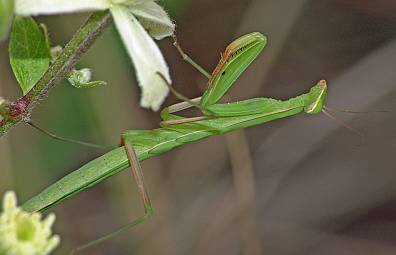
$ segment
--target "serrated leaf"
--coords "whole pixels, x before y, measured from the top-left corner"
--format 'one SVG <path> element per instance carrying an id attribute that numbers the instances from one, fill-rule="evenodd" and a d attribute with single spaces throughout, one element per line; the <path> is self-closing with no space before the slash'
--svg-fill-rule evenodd
<path id="1" fill-rule="evenodd" d="M 0 41 L 4 40 L 7 37 L 14 13 L 14 0 L 0 0 Z"/>
<path id="2" fill-rule="evenodd" d="M 41 31 L 39 27 L 31 17 L 26 17 L 16 16 L 13 23 L 9 47 L 10 63 L 15 76 L 25 96 L 28 92 L 47 70 L 50 62 L 50 51 L 45 36 Z"/>

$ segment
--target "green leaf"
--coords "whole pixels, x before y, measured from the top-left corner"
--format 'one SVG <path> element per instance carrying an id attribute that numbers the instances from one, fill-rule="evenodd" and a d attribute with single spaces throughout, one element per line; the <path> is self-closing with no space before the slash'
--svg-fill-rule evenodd
<path id="1" fill-rule="evenodd" d="M 39 27 L 31 17 L 24 17 L 16 16 L 13 23 L 9 47 L 10 57 L 10 63 L 15 76 L 22 90 L 24 95 L 28 92 L 47 70 L 50 62 L 50 50 L 45 36 L 41 31 Z"/>
<path id="2" fill-rule="evenodd" d="M 7 37 L 14 13 L 14 0 L 0 0 L 0 41 L 4 40 Z"/>

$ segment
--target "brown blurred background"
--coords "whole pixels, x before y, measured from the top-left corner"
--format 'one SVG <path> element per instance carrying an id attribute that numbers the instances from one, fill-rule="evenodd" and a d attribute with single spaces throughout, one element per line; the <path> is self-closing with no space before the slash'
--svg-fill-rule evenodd
<path id="1" fill-rule="evenodd" d="M 214 137 L 185 146 L 143 162 L 144 171 L 154 207 L 154 217 L 149 221 L 82 254 L 180 254 L 275 255 L 298 254 L 396 254 L 396 169 L 394 165 L 396 146 L 396 2 L 387 0 L 196 0 L 163 0 L 163 4 L 177 24 L 177 31 L 181 45 L 199 63 L 210 71 L 215 66 L 224 47 L 237 36 L 258 30 L 269 37 L 268 47 L 238 81 L 230 93 L 234 99 L 264 96 L 287 98 L 304 92 L 319 79 L 327 79 L 329 87 L 327 105 L 335 108 L 369 112 L 364 114 L 336 113 L 338 117 L 363 133 L 363 138 L 329 119 L 323 114 L 315 116 L 302 115 L 266 124 L 224 137 Z M 83 58 L 80 66 L 93 68 L 95 78 L 107 81 L 109 86 L 79 91 L 64 83 L 60 84 L 34 112 L 33 119 L 39 125 L 63 136 L 110 145 L 119 144 L 121 132 L 128 129 L 150 129 L 158 126 L 159 114 L 138 107 L 139 93 L 132 66 L 115 29 L 112 25 Z M 55 181 L 104 152 L 52 140 L 29 127 L 21 125 L 0 140 L 0 194 L 9 189 L 16 190 L 20 201 L 24 201 Z M 54 254 L 64 254 L 73 247 L 96 238 L 141 215 L 142 208 L 130 171 L 124 171 L 50 210 L 57 214 L 56 230 L 62 237 L 62 245 Z M 207 81 L 190 66 L 181 60 L 168 38 L 159 43 L 170 67 L 175 87 L 190 97 L 199 96 Z M 37 19 L 48 24 L 54 44 L 65 44 L 88 15 L 87 14 L 42 17 Z M 0 95 L 10 100 L 21 95 L 8 64 L 7 42 L 0 45 Z M 171 95 L 164 105 L 176 103 Z"/>

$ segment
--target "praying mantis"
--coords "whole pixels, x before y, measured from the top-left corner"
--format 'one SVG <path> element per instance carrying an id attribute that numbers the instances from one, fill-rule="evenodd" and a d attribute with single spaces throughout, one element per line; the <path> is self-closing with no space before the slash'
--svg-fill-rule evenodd
<path id="1" fill-rule="evenodd" d="M 132 170 L 144 207 L 144 215 L 110 234 L 78 248 L 77 250 L 84 249 L 113 236 L 128 228 L 143 222 L 151 216 L 153 211 L 149 196 L 145 186 L 142 171 L 139 162 L 182 145 L 188 143 L 215 135 L 219 135 L 229 132 L 265 123 L 274 120 L 302 113 L 315 114 L 322 112 L 327 90 L 326 82 L 322 79 L 306 93 L 287 100 L 279 100 L 268 98 L 256 98 L 230 103 L 217 103 L 225 94 L 249 65 L 255 60 L 266 44 L 266 37 L 260 33 L 255 32 L 243 36 L 232 42 L 226 49 L 211 76 L 207 88 L 202 97 L 190 100 L 178 93 L 169 85 L 170 89 L 176 96 L 186 101 L 165 108 L 161 113 L 162 120 L 160 128 L 149 130 L 133 130 L 125 131 L 122 135 L 123 146 L 114 149 L 84 165 L 75 171 L 67 175 L 44 190 L 23 204 L 23 209 L 30 212 L 44 210 L 66 199 L 71 197 L 105 179 L 131 166 Z M 188 118 L 176 115 L 173 113 L 191 107 L 196 107 L 202 112 L 203 116 Z"/>

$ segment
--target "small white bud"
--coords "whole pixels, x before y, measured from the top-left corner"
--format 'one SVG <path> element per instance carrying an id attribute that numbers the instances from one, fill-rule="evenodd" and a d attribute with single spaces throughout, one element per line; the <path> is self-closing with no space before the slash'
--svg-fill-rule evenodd
<path id="1" fill-rule="evenodd" d="M 69 83 L 75 87 L 79 87 L 78 88 L 82 87 L 82 85 L 87 83 L 91 81 L 92 74 L 90 69 L 88 68 L 82 68 L 84 69 L 77 70 L 73 70 L 70 74 L 68 78 Z"/>
<path id="2" fill-rule="evenodd" d="M 58 45 L 56 46 L 55 46 L 50 49 L 51 61 L 52 62 L 53 62 L 59 57 L 63 50 L 62 46 Z"/>

